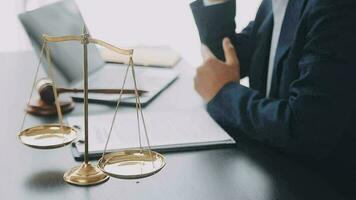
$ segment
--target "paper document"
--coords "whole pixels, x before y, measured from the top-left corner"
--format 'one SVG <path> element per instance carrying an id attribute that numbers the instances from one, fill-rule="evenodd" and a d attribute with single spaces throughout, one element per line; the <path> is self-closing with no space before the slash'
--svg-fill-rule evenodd
<path id="1" fill-rule="evenodd" d="M 150 145 L 154 149 L 163 149 L 213 145 L 234 144 L 235 142 L 228 134 L 213 121 L 206 111 L 193 111 L 185 112 L 181 111 L 167 112 L 152 112 L 144 113 Z M 139 142 L 138 127 L 137 123 L 136 112 L 121 112 L 119 110 L 109 143 L 107 148 L 108 152 L 115 150 L 124 149 L 137 148 L 140 146 Z M 102 115 L 93 115 L 89 116 L 89 153 L 92 154 L 98 153 L 103 151 L 110 127 L 113 115 L 104 114 Z M 75 126 L 83 127 L 83 117 L 69 117 L 68 121 L 70 125 Z M 147 142 L 142 124 L 141 136 L 142 146 L 147 147 Z M 80 154 L 84 152 L 84 143 L 78 141 L 76 145 L 77 150 Z"/>
<path id="2" fill-rule="evenodd" d="M 135 65 L 151 66 L 158 67 L 165 67 L 169 68 L 174 66 L 181 58 L 179 54 L 171 48 L 167 46 L 140 46 L 136 47 L 133 47 L 134 51 L 134 61 Z M 103 58 L 106 62 L 123 63 L 127 64 L 129 60 L 127 55 L 121 55 L 103 48 L 101 50 L 101 54 Z"/>

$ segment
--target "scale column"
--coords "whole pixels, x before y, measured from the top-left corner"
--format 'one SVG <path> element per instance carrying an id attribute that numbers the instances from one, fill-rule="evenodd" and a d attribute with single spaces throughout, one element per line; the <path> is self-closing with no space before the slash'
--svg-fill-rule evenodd
<path id="1" fill-rule="evenodd" d="M 89 115 L 88 110 L 88 53 L 89 35 L 84 26 L 83 33 L 81 37 L 81 42 L 83 46 L 83 51 L 84 57 L 83 64 L 84 71 L 83 69 L 84 83 L 84 126 L 85 142 L 84 163 L 81 165 L 73 168 L 64 174 L 64 180 L 67 182 L 75 185 L 88 186 L 97 184 L 102 183 L 109 179 L 109 176 L 99 169 L 96 165 L 92 165 L 89 161 L 89 133 L 88 135 L 89 130 L 88 115 Z"/>
<path id="2" fill-rule="evenodd" d="M 89 130 L 88 123 L 88 114 L 89 116 L 88 109 L 88 64 L 88 38 L 89 36 L 84 29 L 83 37 L 82 41 L 83 45 L 84 58 L 83 63 L 84 61 L 84 72 L 83 70 L 84 78 L 84 119 L 85 147 L 84 160 L 85 164 L 88 164 L 89 162 L 88 153 L 89 155 L 89 138 L 88 134 Z"/>

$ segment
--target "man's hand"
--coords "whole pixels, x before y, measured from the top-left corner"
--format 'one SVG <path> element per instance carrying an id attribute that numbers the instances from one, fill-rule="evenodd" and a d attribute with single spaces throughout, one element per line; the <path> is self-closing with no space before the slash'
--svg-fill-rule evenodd
<path id="1" fill-rule="evenodd" d="M 210 50 L 209 48 L 202 44 L 202 50 L 203 64 L 197 69 L 197 73 L 195 79 L 195 89 L 204 100 L 205 102 L 209 102 L 219 91 L 223 86 L 230 82 L 240 82 L 240 65 L 239 60 L 236 54 L 234 47 L 231 42 L 228 38 L 223 38 L 223 47 L 226 61 L 224 62 L 216 58 Z"/>

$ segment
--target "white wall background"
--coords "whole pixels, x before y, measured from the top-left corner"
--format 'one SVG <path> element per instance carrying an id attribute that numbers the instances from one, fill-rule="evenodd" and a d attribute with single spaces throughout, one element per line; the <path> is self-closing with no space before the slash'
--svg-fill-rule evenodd
<path id="1" fill-rule="evenodd" d="M 200 45 L 198 35 L 189 6 L 191 0 L 94 0 L 76 0 L 91 33 L 95 37 L 119 46 L 148 45 L 155 45 L 168 44 L 181 53 L 184 58 L 193 65 L 200 64 Z M 0 52 L 8 51 L 31 50 L 31 45 L 22 27 L 17 18 L 17 14 L 26 10 L 30 10 L 57 0 L 0 0 L 0 36 Z M 237 31 L 242 30 L 255 15 L 261 0 L 237 0 Z"/>

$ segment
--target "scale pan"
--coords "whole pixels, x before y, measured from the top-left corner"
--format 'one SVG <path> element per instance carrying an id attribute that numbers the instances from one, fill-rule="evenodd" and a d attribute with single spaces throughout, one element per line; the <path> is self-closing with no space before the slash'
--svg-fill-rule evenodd
<path id="1" fill-rule="evenodd" d="M 55 124 L 48 124 L 44 125 L 35 126 L 24 130 L 18 135 L 19 140 L 24 144 L 30 147 L 38 149 L 52 149 L 62 147 L 70 143 L 77 138 L 78 132 L 77 130 L 71 127 L 65 125 Z"/>
<path id="2" fill-rule="evenodd" d="M 99 160 L 98 165 L 101 170 L 110 176 L 115 178 L 126 179 L 135 179 L 147 177 L 153 175 L 161 170 L 165 165 L 165 161 L 164 157 L 160 154 L 156 152 L 147 150 L 126 150 L 124 151 L 116 152 L 107 154 Z"/>

